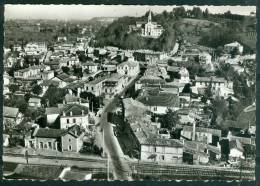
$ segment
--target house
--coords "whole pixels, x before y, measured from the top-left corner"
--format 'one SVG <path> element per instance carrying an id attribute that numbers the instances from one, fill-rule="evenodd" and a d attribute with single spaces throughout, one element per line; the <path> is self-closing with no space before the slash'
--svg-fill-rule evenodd
<path id="1" fill-rule="evenodd" d="M 41 79 L 41 72 L 45 71 L 49 71 L 50 69 L 50 67 L 45 65 L 33 65 L 35 66 L 31 66 L 28 68 L 22 69 L 14 72 L 14 76 L 16 79 L 33 80 Z"/>
<path id="2" fill-rule="evenodd" d="M 67 129 L 59 129 L 43 128 L 39 128 L 39 127 L 34 129 L 33 133 L 25 138 L 25 147 L 28 148 L 38 149 L 42 149 L 57 150 L 55 151 L 61 150 L 61 145 L 62 147 L 61 140 L 61 136 L 65 134 L 67 131 Z"/>
<path id="3" fill-rule="evenodd" d="M 9 140 L 10 136 L 7 134 L 3 134 L 3 147 L 8 147 L 9 145 Z"/>
<path id="4" fill-rule="evenodd" d="M 216 96 L 218 96 L 226 98 L 234 93 L 233 88 L 233 82 L 231 81 L 226 80 L 223 78 L 218 78 L 213 76 L 209 77 L 200 77 L 196 76 L 195 79 L 195 87 L 198 89 L 202 88 L 202 89 L 206 88 L 211 85 L 212 87 L 212 93 Z"/>
<path id="5" fill-rule="evenodd" d="M 46 53 L 47 51 L 47 47 L 46 43 L 42 42 L 31 42 L 27 44 L 26 45 L 24 48 L 26 54 L 29 55 L 36 55 L 42 53 Z"/>
<path id="6" fill-rule="evenodd" d="M 67 41 L 67 37 L 63 36 L 59 36 L 58 38 L 57 36 L 57 41 L 60 42 L 66 42 Z"/>
<path id="7" fill-rule="evenodd" d="M 89 108 L 89 101 L 79 97 L 77 97 L 73 95 L 67 94 L 66 96 L 65 94 L 64 103 L 65 104 L 76 104 L 84 106 L 88 108 Z"/>
<path id="8" fill-rule="evenodd" d="M 22 49 L 21 45 L 17 44 L 16 44 L 14 45 L 13 46 L 13 51 L 21 51 Z"/>
<path id="9" fill-rule="evenodd" d="M 163 32 L 164 31 L 163 27 L 155 22 L 152 22 L 152 14 L 150 10 L 149 13 L 147 23 L 143 22 L 136 22 L 136 25 L 132 25 L 129 27 L 130 31 L 130 32 L 135 31 L 141 30 L 141 36 L 143 37 L 156 38 L 160 37 L 160 36 Z"/>
<path id="10" fill-rule="evenodd" d="M 211 144 L 213 141 L 213 136 L 220 138 L 221 136 L 221 130 L 217 129 L 208 128 L 202 127 L 196 127 L 194 122 L 193 121 L 193 126 L 190 126 L 186 125 L 182 126 L 183 130 L 181 131 L 181 135 L 186 138 L 195 141 L 203 142 L 209 144 Z"/>
<path id="11" fill-rule="evenodd" d="M 102 66 L 102 70 L 105 72 L 116 72 L 117 68 L 116 64 L 111 62 L 109 63 L 103 64 Z"/>
<path id="12" fill-rule="evenodd" d="M 60 68 L 64 66 L 66 67 L 70 67 L 71 68 L 76 65 L 79 65 L 79 59 L 76 57 L 63 57 L 60 62 Z"/>
<path id="13" fill-rule="evenodd" d="M 100 96 L 102 93 L 102 86 L 103 82 L 108 78 L 106 77 L 101 77 L 99 78 L 98 78 L 92 81 L 86 82 L 84 85 L 84 90 L 88 92 L 90 92 L 96 96 Z"/>
<path id="14" fill-rule="evenodd" d="M 62 151 L 66 151 L 79 152 L 82 147 L 83 143 L 84 132 L 83 131 L 78 125 L 74 125 L 70 127 L 69 127 L 67 132 L 61 136 Z"/>
<path id="15" fill-rule="evenodd" d="M 179 83 L 181 84 L 185 84 L 190 83 L 189 72 L 186 68 L 182 67 L 179 72 L 180 78 Z"/>
<path id="16" fill-rule="evenodd" d="M 64 73 L 60 74 L 59 74 L 50 80 L 55 81 L 59 83 L 59 88 L 63 88 L 69 84 L 74 81 L 74 80 L 70 78 L 70 76 Z"/>
<path id="17" fill-rule="evenodd" d="M 229 54 L 232 50 L 233 51 L 236 49 L 239 53 L 243 53 L 243 46 L 239 43 L 236 41 L 235 42 L 227 44 L 224 45 L 224 48 Z"/>
<path id="18" fill-rule="evenodd" d="M 29 106 L 32 107 L 38 108 L 41 107 L 41 99 L 39 98 L 30 98 L 28 102 Z"/>
<path id="19" fill-rule="evenodd" d="M 44 80 L 49 80 L 53 78 L 54 76 L 54 71 L 52 70 L 50 71 L 45 71 L 41 72 L 41 79 Z"/>
<path id="20" fill-rule="evenodd" d="M 75 104 L 69 104 L 67 105 L 63 105 L 63 107 L 61 109 L 62 113 L 60 117 L 60 128 L 62 129 L 66 129 L 76 124 L 77 125 L 81 126 L 86 129 L 89 125 L 88 108 L 84 106 Z"/>
<path id="21" fill-rule="evenodd" d="M 244 159 L 244 154 L 243 156 L 244 150 L 244 149 L 242 145 L 239 140 L 235 139 L 237 140 L 232 140 L 229 142 L 229 146 L 230 150 L 229 157 L 231 160 L 236 161 L 240 159 L 240 158 Z"/>
<path id="22" fill-rule="evenodd" d="M 177 164 L 182 163 L 183 149 L 183 145 L 181 141 L 179 141 L 181 140 L 160 138 L 157 131 L 157 127 L 152 125 L 148 122 L 150 121 L 144 119 L 145 117 L 143 119 L 139 119 L 135 122 L 129 118 L 128 117 L 128 122 L 130 122 L 130 126 L 140 153 L 139 159 L 142 161 L 147 162 L 170 163 Z M 135 117 L 134 115 L 132 118 Z"/>
<path id="23" fill-rule="evenodd" d="M 57 107 L 47 107 L 46 109 L 45 107 L 45 112 L 47 124 L 50 125 L 56 122 L 59 117 L 61 113 L 61 109 Z"/>
<path id="24" fill-rule="evenodd" d="M 59 82 L 52 80 L 44 80 L 39 84 L 42 88 L 43 95 L 44 94 L 45 94 L 49 87 L 52 86 L 58 87 L 59 86 Z"/>
<path id="25" fill-rule="evenodd" d="M 147 92 L 147 91 L 137 98 L 137 100 L 147 106 L 148 109 L 152 112 L 158 114 L 166 114 L 167 110 L 170 109 L 174 111 L 178 110 L 180 105 L 179 104 L 179 99 L 178 94 L 174 94 L 169 92 L 161 92 L 157 90 L 153 90 L 155 91 Z"/>
<path id="26" fill-rule="evenodd" d="M 128 82 L 128 77 L 126 75 L 122 75 L 116 74 L 117 75 L 112 75 L 112 76 L 107 78 L 106 80 L 102 82 L 102 93 L 104 93 L 106 98 L 108 98 L 108 99 L 112 98 L 117 94 L 118 94 L 124 89 Z"/>
<path id="27" fill-rule="evenodd" d="M 117 73 L 121 75 L 126 75 L 131 77 L 133 76 L 137 76 L 139 74 L 140 70 L 139 63 L 136 61 L 132 60 L 128 60 L 128 61 L 121 63 L 117 66 Z"/>
<path id="28" fill-rule="evenodd" d="M 23 119 L 23 116 L 21 112 L 20 113 L 18 108 L 3 106 L 3 121 L 4 125 L 8 122 L 10 122 L 15 125 L 16 125 L 20 124 Z"/>
<path id="29" fill-rule="evenodd" d="M 9 88 L 10 82 L 11 78 L 12 80 L 11 76 L 9 76 L 6 72 L 6 70 L 3 75 L 3 82 L 4 80 L 3 87 L 3 95 L 4 95 L 10 92 Z"/>
<path id="30" fill-rule="evenodd" d="M 89 73 L 94 73 L 98 72 L 99 68 L 100 68 L 99 65 L 99 64 L 92 62 L 88 62 L 84 63 L 81 63 L 82 70 L 85 71 L 87 68 Z"/>
<path id="31" fill-rule="evenodd" d="M 203 52 L 199 54 L 199 61 L 200 63 L 203 67 L 204 69 L 205 67 L 206 71 L 213 71 L 214 69 L 214 67 L 212 63 L 212 57 L 209 53 L 205 52 Z"/>
<path id="32" fill-rule="evenodd" d="M 150 50 L 137 50 L 135 51 L 134 51 L 133 55 L 135 60 L 140 61 L 146 62 L 147 64 L 154 65 L 159 61 L 164 60 L 167 58 L 167 53 L 163 52 L 159 52 Z"/>

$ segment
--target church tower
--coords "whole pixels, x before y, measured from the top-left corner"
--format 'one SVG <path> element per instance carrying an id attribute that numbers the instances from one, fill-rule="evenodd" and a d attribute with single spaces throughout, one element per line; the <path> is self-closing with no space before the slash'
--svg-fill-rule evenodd
<path id="1" fill-rule="evenodd" d="M 152 19 L 151 10 L 149 10 L 148 21 L 148 22 L 152 22 Z"/>

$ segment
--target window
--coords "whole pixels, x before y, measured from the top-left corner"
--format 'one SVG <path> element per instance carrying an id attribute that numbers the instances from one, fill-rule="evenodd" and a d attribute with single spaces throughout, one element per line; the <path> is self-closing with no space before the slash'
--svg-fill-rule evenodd
<path id="1" fill-rule="evenodd" d="M 48 142 L 48 145 L 51 150 L 52 148 L 52 143 L 50 142 Z"/>
<path id="2" fill-rule="evenodd" d="M 43 148 L 43 142 L 40 142 L 40 148 Z"/>
<path id="3" fill-rule="evenodd" d="M 68 148 L 69 148 L 69 151 L 72 151 L 72 146 L 70 144 Z"/>
<path id="4" fill-rule="evenodd" d="M 68 139 L 70 143 L 71 141 L 70 137 L 69 139 Z"/>
<path id="5" fill-rule="evenodd" d="M 69 123 L 69 119 L 67 119 L 67 123 Z"/>
<path id="6" fill-rule="evenodd" d="M 94 89 L 94 87 L 91 87 L 92 92 Z"/>
<path id="7" fill-rule="evenodd" d="M 165 160 L 165 159 L 164 155 L 161 155 L 161 160 Z"/>
<path id="8" fill-rule="evenodd" d="M 154 111 L 157 111 L 157 107 L 154 107 Z"/>
<path id="9" fill-rule="evenodd" d="M 73 123 L 76 123 L 76 119 L 74 117 L 73 119 Z"/>
<path id="10" fill-rule="evenodd" d="M 156 152 L 156 147 L 154 145 L 153 150 L 153 152 Z"/>

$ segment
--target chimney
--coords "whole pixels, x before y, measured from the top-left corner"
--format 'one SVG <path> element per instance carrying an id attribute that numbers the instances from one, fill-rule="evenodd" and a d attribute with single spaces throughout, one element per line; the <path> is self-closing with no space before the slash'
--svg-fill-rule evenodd
<path id="1" fill-rule="evenodd" d="M 197 123 L 193 122 L 193 126 L 192 137 L 192 141 L 195 141 L 195 137 L 196 129 L 196 124 Z"/>
<path id="2" fill-rule="evenodd" d="M 84 116 L 84 110 L 82 110 L 82 116 Z"/>
<path id="3" fill-rule="evenodd" d="M 79 98 L 79 104 L 81 104 L 81 98 Z"/>
<path id="4" fill-rule="evenodd" d="M 72 116 L 72 111 L 70 111 L 70 116 Z"/>
<path id="5" fill-rule="evenodd" d="M 63 112 L 63 116 L 65 116 L 66 115 L 64 111 Z"/>

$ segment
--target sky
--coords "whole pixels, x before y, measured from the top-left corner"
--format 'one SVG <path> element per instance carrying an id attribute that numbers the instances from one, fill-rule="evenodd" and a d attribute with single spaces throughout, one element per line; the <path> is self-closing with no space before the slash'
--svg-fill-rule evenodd
<path id="1" fill-rule="evenodd" d="M 160 13 L 165 10 L 170 12 L 175 6 L 156 6 L 126 5 L 5 5 L 5 19 L 52 19 L 71 20 L 69 19 L 85 20 L 90 19 L 94 17 L 111 17 L 134 16 L 141 16 L 145 14 L 149 9 L 155 13 Z M 235 14 L 248 15 L 252 12 L 256 12 L 256 6 L 199 6 L 203 10 L 208 9 L 210 13 L 223 13 L 229 10 Z M 194 6 L 183 6 L 187 9 L 192 9 Z"/>

